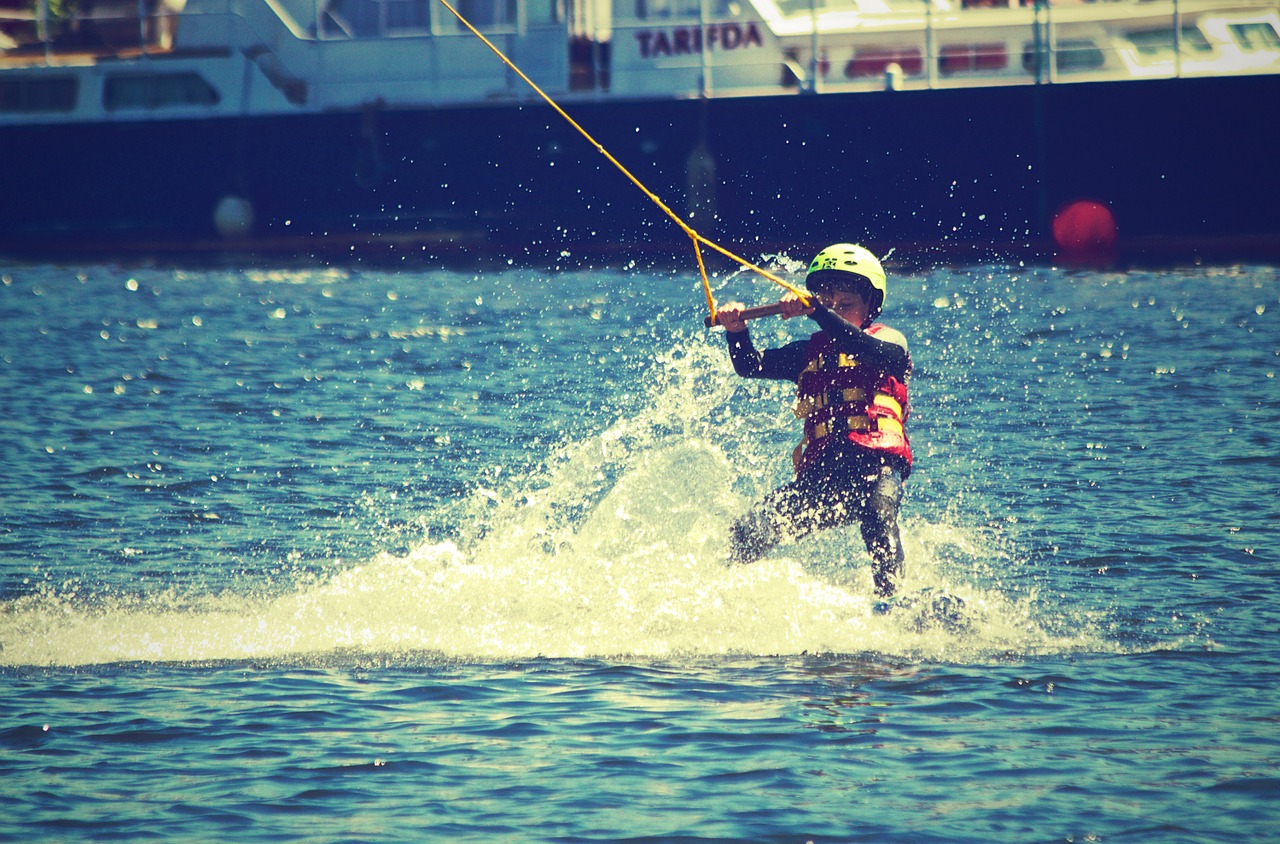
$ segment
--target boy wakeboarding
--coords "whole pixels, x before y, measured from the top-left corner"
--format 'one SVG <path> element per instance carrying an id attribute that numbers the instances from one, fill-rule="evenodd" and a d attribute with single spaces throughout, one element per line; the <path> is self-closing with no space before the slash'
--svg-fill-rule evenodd
<path id="1" fill-rule="evenodd" d="M 729 551 L 735 562 L 752 562 L 783 540 L 795 541 L 817 530 L 857 523 L 873 563 L 873 582 L 877 596 L 891 597 L 903 574 L 904 558 L 897 519 L 905 482 L 912 468 L 912 454 L 904 426 L 908 415 L 907 387 L 912 367 L 905 337 L 898 331 L 873 321 L 884 305 L 887 277 L 877 257 L 861 246 L 843 243 L 824 248 L 811 262 L 804 283 L 811 294 L 809 306 L 791 292 L 779 304 L 782 317 L 809 316 L 820 328 L 810 338 L 760 352 L 753 346 L 741 303 L 729 303 L 719 309 L 716 322 L 724 326 L 732 364 L 741 377 L 789 380 L 797 383 L 796 415 L 804 421 L 804 438 L 792 455 L 797 478 L 770 493 L 732 525 Z"/>

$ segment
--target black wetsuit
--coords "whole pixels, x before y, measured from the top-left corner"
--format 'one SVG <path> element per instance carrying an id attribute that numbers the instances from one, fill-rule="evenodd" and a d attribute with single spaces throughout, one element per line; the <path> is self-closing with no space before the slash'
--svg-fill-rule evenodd
<path id="1" fill-rule="evenodd" d="M 873 578 L 877 594 L 890 596 L 902 574 L 904 559 L 897 519 L 905 479 L 911 468 L 904 458 L 861 446 L 842 437 L 828 445 L 794 480 L 773 491 L 734 524 L 731 531 L 731 553 L 735 561 L 752 562 L 782 540 L 796 540 L 816 530 L 859 522 L 864 542 L 873 561 Z M 835 342 L 837 350 L 853 356 L 861 366 L 872 367 L 885 378 L 891 376 L 906 384 L 912 365 L 906 348 L 863 332 L 823 305 L 816 305 L 811 317 Z M 747 331 L 726 334 L 734 369 L 742 377 L 796 381 L 809 363 L 807 339 L 761 353 L 754 348 Z"/>

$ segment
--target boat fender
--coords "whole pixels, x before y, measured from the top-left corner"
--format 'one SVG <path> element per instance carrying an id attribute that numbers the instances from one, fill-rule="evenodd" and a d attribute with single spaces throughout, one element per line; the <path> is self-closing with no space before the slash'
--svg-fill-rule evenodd
<path id="1" fill-rule="evenodd" d="M 1053 238 L 1061 256 L 1068 261 L 1081 262 L 1103 262 L 1111 257 L 1116 245 L 1118 230 L 1114 214 L 1106 204 L 1093 200 L 1081 199 L 1070 203 L 1061 208 L 1053 218 L 1051 224 Z"/>
<path id="2" fill-rule="evenodd" d="M 214 208 L 213 221 L 216 229 L 223 238 L 233 239 L 243 237 L 249 234 L 253 227 L 254 221 L 254 210 L 250 201 L 242 197 L 228 194 L 222 197 Z"/>

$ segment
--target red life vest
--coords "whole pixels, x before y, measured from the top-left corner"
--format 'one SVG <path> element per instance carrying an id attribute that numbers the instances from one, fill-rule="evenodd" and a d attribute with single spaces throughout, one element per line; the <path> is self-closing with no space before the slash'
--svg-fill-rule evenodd
<path id="1" fill-rule="evenodd" d="M 842 436 L 864 448 L 897 456 L 905 462 L 904 475 L 911 471 L 912 454 L 904 426 L 909 413 L 907 388 L 905 383 L 892 376 L 883 376 L 847 354 L 835 352 L 833 339 L 823 332 L 816 332 L 810 339 L 807 350 L 809 364 L 797 379 L 797 402 L 794 415 L 804 420 L 804 439 L 792 454 L 797 474 L 804 471 L 836 436 Z M 873 335 L 885 326 L 875 323 L 866 332 Z"/>

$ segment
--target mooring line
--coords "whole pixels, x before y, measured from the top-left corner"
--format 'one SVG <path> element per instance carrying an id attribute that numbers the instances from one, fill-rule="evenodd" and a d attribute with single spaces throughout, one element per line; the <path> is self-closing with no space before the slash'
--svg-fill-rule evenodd
<path id="1" fill-rule="evenodd" d="M 715 323 L 716 308 L 704 262 L 701 246 L 705 245 L 745 267 L 774 282 L 808 302 L 809 294 L 774 274 L 741 257 L 698 233 L 651 191 L 603 146 L 595 139 L 546 93 L 475 27 L 447 0 L 439 1 L 473 34 L 482 42 L 511 70 L 516 74 L 653 202 L 691 238 L 710 314 L 710 322 Z"/>

